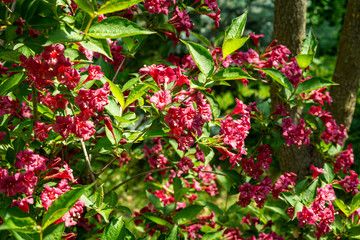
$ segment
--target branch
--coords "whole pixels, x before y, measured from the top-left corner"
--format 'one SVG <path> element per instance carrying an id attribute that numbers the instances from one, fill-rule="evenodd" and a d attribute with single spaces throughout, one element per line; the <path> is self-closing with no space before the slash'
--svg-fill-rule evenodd
<path id="1" fill-rule="evenodd" d="M 35 122 L 39 121 L 38 120 L 38 115 L 37 100 L 37 94 L 36 89 L 34 84 L 32 84 L 32 96 L 33 112 Z"/>
<path id="2" fill-rule="evenodd" d="M 150 173 L 154 173 L 158 172 L 165 171 L 173 169 L 172 167 L 167 167 L 169 168 L 155 169 L 143 172 L 140 173 L 133 176 L 128 179 L 127 179 L 119 184 L 113 188 L 107 193 L 104 195 L 106 196 L 128 182 L 137 178 L 141 176 L 146 175 Z"/>
<path id="3" fill-rule="evenodd" d="M 93 174 L 98 176 L 106 170 L 113 162 L 117 160 L 117 157 L 116 157 L 109 162 L 98 172 L 93 172 Z"/>
<path id="4" fill-rule="evenodd" d="M 83 139 L 79 140 L 81 141 L 82 150 L 83 150 L 85 156 L 85 160 L 90 173 L 90 175 L 92 179 L 93 182 L 95 182 L 95 188 L 97 189 L 96 179 L 94 175 L 94 173 L 91 166 L 89 157 L 88 156 L 85 144 L 84 143 Z"/>

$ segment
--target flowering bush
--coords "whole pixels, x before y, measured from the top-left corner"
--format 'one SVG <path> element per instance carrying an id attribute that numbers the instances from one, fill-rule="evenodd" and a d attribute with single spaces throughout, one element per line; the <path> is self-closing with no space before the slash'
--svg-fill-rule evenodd
<path id="1" fill-rule="evenodd" d="M 306 75 L 316 50 L 317 43 L 311 31 L 305 40 L 300 54 L 289 60 L 290 51 L 275 41 L 261 53 L 259 47 L 260 35 L 243 36 L 247 13 L 235 19 L 219 40 L 212 42 L 193 32 L 194 24 L 190 15 L 205 14 L 219 27 L 220 11 L 216 0 L 176 1 L 165 0 L 93 1 L 84 0 L 64 1 L 1 1 L 4 30 L 1 35 L 0 62 L 0 144 L 0 180 L 1 206 L 0 210 L 2 237 L 12 237 L 18 239 L 73 239 L 77 238 L 130 239 L 151 237 L 161 239 L 281 239 L 305 237 L 309 239 L 339 239 L 359 237 L 360 196 L 358 192 L 359 179 L 357 173 L 349 168 L 355 162 L 351 145 L 342 150 L 347 135 L 345 127 L 337 124 L 324 106 L 332 101 L 326 89 L 335 83 Z M 274 174 L 271 168 L 281 145 L 301 147 L 310 144 L 318 151 L 324 166 L 308 166 L 314 175 L 298 180 L 295 173 Z M 267 98 L 259 98 L 259 102 L 248 102 L 247 98 L 235 99 L 236 105 L 229 111 L 222 113 L 213 89 L 219 86 L 231 86 L 233 81 L 239 81 L 242 85 L 271 86 L 278 90 L 279 103 L 274 110 Z M 127 64 L 145 63 L 135 54 L 146 50 L 147 39 L 156 34 L 164 40 L 171 39 L 175 45 L 185 45 L 189 53 L 181 58 L 173 54 L 137 69 L 136 73 L 126 74 Z M 183 40 L 193 34 L 207 46 Z M 300 118 L 292 113 L 295 107 L 304 107 L 304 114 Z M 240 50 L 248 42 L 257 49 Z M 115 191 L 127 183 L 130 191 Z M 132 201 L 133 210 L 123 206 Z M 145 194 L 146 200 L 135 197 Z M 143 184 L 132 185 L 136 181 Z"/>

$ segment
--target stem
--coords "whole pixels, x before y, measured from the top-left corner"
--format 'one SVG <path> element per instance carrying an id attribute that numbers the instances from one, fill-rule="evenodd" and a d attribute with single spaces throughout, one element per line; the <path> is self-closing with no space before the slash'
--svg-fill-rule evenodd
<path id="1" fill-rule="evenodd" d="M 93 170 L 92 169 L 90 162 L 90 160 L 87 153 L 86 147 L 84 143 L 83 139 L 79 140 L 81 141 L 82 149 L 84 153 L 85 157 L 85 160 L 87 164 L 88 170 L 89 168 L 90 175 L 92 179 L 93 182 L 95 182 L 95 189 L 97 189 L 98 185 L 97 187 L 96 181 Z"/>
<path id="2" fill-rule="evenodd" d="M 124 63 L 126 58 L 124 57 L 116 72 L 112 80 L 113 83 L 116 78 L 118 74 Z"/>
<path id="3" fill-rule="evenodd" d="M 224 215 L 223 216 L 225 217 L 227 209 L 228 200 L 229 196 L 228 192 L 226 192 L 226 198 L 224 210 L 223 213 L 224 211 Z"/>
<path id="4" fill-rule="evenodd" d="M 167 167 L 169 168 L 155 169 L 143 172 L 140 173 L 133 176 L 128 179 L 127 179 L 119 184 L 113 188 L 107 193 L 104 195 L 106 196 L 128 182 L 137 178 L 141 176 L 146 175 L 150 173 L 154 173 L 158 172 L 165 171 L 173 169 L 172 167 Z"/>
<path id="5" fill-rule="evenodd" d="M 218 175 L 225 176 L 227 177 L 229 175 L 221 173 L 212 171 L 201 171 L 203 172 L 210 173 Z"/>
<path id="6" fill-rule="evenodd" d="M 341 235 L 342 235 L 346 226 L 347 222 L 349 218 L 347 217 L 345 221 L 344 225 L 341 231 Z"/>
<path id="7" fill-rule="evenodd" d="M 150 127 L 148 128 L 140 134 L 139 135 L 136 139 L 132 141 L 131 145 L 132 145 L 141 137 L 152 127 Z"/>
<path id="8" fill-rule="evenodd" d="M 301 83 L 301 78 L 302 80 L 304 72 L 303 70 L 299 81 L 296 86 L 294 90 L 290 96 L 287 100 L 288 102 L 291 98 L 295 93 L 297 89 Z"/>
<path id="9" fill-rule="evenodd" d="M 117 160 L 116 156 L 115 158 L 111 160 L 111 161 L 106 164 L 108 165 L 106 165 L 98 172 L 93 172 L 93 174 L 98 176 L 102 173 L 116 160 Z"/>
<path id="10" fill-rule="evenodd" d="M 84 35 L 86 35 L 94 18 L 96 18 L 96 14 L 95 16 L 92 16 L 88 23 L 84 32 Z"/>
<path id="11" fill-rule="evenodd" d="M 37 94 L 36 89 L 34 84 L 32 84 L 32 96 L 33 112 L 35 122 L 39 121 L 38 120 L 38 115 L 37 100 Z"/>

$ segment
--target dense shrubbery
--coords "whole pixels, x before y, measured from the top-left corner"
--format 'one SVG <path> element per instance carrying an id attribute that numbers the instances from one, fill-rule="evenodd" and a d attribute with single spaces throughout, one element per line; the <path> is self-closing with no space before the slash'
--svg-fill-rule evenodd
<path id="1" fill-rule="evenodd" d="M 289 59 L 290 51 L 275 41 L 262 51 L 257 46 L 262 35 L 251 34 L 243 37 L 247 13 L 235 18 L 226 31 L 213 42 L 198 34 L 192 32 L 194 24 L 189 16 L 204 14 L 218 27 L 220 19 L 220 10 L 215 0 L 190 1 L 148 0 L 72 1 L 3 1 L 0 16 L 4 26 L 1 38 L 0 134 L 1 152 L 0 172 L 1 236 L 5 239 L 10 236 L 19 239 L 102 238 L 130 239 L 151 237 L 162 239 L 263 239 L 315 238 L 342 239 L 359 235 L 358 223 L 360 202 L 358 174 L 350 169 L 354 161 L 351 145 L 342 148 L 347 134 L 344 126 L 338 125 L 324 106 L 332 102 L 326 88 L 334 84 L 330 80 L 308 77 L 307 72 L 316 51 L 317 42 L 311 31 L 304 41 L 301 53 L 294 59 Z M 322 168 L 311 166 L 313 176 L 300 179 L 293 173 L 278 174 L 271 170 L 278 148 L 283 145 L 294 146 L 312 145 L 325 164 Z M 235 107 L 222 113 L 212 87 L 234 87 L 233 81 L 259 88 L 270 85 L 277 89 L 279 104 L 272 110 L 270 100 L 259 96 L 257 102 L 247 102 L 246 98 L 234 99 Z M 167 59 L 160 58 L 130 74 L 126 66 L 144 65 L 149 60 L 136 57 L 138 52 L 147 52 L 148 43 L 154 43 L 160 39 L 187 46 L 189 54 L 179 57 L 171 53 Z M 304 107 L 306 115 L 298 116 L 292 110 L 297 107 Z M 192 34 L 204 45 L 183 40 Z M 246 43 L 254 47 L 247 50 L 238 50 Z M 114 191 L 127 184 L 128 191 Z"/>

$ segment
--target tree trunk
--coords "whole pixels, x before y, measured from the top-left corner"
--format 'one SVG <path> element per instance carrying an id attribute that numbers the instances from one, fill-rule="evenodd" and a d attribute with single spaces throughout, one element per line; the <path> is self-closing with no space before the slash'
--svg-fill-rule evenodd
<path id="1" fill-rule="evenodd" d="M 275 0 L 274 19 L 274 30 L 273 39 L 279 40 L 279 43 L 285 45 L 291 52 L 293 57 L 299 53 L 301 49 L 302 41 L 305 37 L 306 27 L 306 0 Z"/>
<path id="2" fill-rule="evenodd" d="M 333 99 L 330 109 L 331 112 L 338 125 L 344 124 L 347 130 L 349 130 L 355 109 L 356 101 L 360 78 L 360 0 L 348 0 L 344 23 L 340 39 L 337 59 L 333 77 L 333 81 L 341 85 L 331 86 L 330 95 Z"/>
<path id="3" fill-rule="evenodd" d="M 274 33 L 273 38 L 277 40 L 281 44 L 285 45 L 291 52 L 291 57 L 294 57 L 301 51 L 302 41 L 305 37 L 306 27 L 306 0 L 275 0 L 274 25 Z M 300 180 L 310 173 L 310 165 L 321 166 L 322 162 L 321 156 L 313 146 L 303 146 L 299 149 L 295 146 L 283 146 L 278 149 L 278 156 L 281 172 L 295 172 Z M 280 104 L 280 99 L 277 95 L 277 90 L 275 87 L 271 87 L 271 94 L 272 106 L 274 109 L 279 102 Z M 294 122 L 297 122 L 303 108 L 296 108 L 296 107 L 290 110 Z"/>

